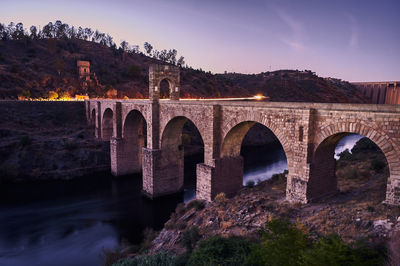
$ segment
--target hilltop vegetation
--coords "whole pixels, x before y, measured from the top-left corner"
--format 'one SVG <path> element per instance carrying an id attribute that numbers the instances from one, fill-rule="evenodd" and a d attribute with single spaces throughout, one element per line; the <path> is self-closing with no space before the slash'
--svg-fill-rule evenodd
<path id="1" fill-rule="evenodd" d="M 70 26 L 60 21 L 48 24 L 38 31 L 36 26 L 31 26 L 28 32 L 21 23 L 8 25 L 0 24 L 0 99 L 16 99 L 19 95 L 26 98 L 53 97 L 71 96 L 87 93 L 92 97 L 148 98 L 148 68 L 150 64 L 167 64 L 176 65 L 181 68 L 181 97 L 225 97 L 252 96 L 256 94 L 269 95 L 272 101 L 298 101 L 360 103 L 365 103 L 369 101 L 349 83 L 341 80 L 320 78 L 311 71 L 285 70 L 246 75 L 233 73 L 215 74 L 198 69 L 194 69 L 185 63 L 184 57 L 178 55 L 177 49 L 161 50 L 154 49 L 152 45 L 146 42 L 142 52 L 139 45 L 129 45 L 125 40 L 117 47 L 111 36 L 88 28 Z M 99 83 L 84 89 L 78 77 L 76 64 L 77 60 L 87 60 L 91 62 L 91 72 L 96 74 Z M 109 91 L 117 90 L 116 95 Z"/>

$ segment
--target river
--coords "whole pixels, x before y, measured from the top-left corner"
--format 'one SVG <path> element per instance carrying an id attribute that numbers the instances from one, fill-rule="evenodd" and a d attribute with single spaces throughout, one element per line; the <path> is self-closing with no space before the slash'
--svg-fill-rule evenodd
<path id="1" fill-rule="evenodd" d="M 61 266 L 74 265 L 101 265 L 102 261 L 100 255 L 103 248 L 111 249 L 122 242 L 141 243 L 143 231 L 147 226 L 157 230 L 161 229 L 178 203 L 183 201 L 187 202 L 195 196 L 195 164 L 202 160 L 202 156 L 192 156 L 185 161 L 185 193 L 151 201 L 141 196 L 141 175 L 135 175 L 117 179 L 113 178 L 108 174 L 99 174 L 69 181 L 56 181 L 7 185 L 0 186 L 0 265 L 9 266 L 41 265 L 45 266 L 56 265 Z M 244 173 L 243 184 L 246 185 L 250 180 L 256 183 L 270 178 L 273 174 L 283 172 L 287 167 L 286 156 L 278 143 L 267 147 L 249 147 L 243 148 L 241 153 L 244 157 Z M 356 137 L 352 135 L 338 145 L 339 149 L 350 148 L 354 145 Z"/>

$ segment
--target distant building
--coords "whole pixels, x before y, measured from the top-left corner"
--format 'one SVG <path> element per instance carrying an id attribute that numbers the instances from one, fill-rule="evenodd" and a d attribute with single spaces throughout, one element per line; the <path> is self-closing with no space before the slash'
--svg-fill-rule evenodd
<path id="1" fill-rule="evenodd" d="M 81 91 L 82 95 L 87 95 L 89 92 L 94 90 L 94 88 L 103 88 L 103 87 L 98 80 L 96 75 L 93 71 L 93 73 L 90 72 L 90 62 L 88 61 L 78 60 L 77 63 L 79 79 L 80 85 L 83 90 Z"/>
<path id="2" fill-rule="evenodd" d="M 88 81 L 89 79 L 90 81 L 90 62 L 88 61 L 84 61 L 78 60 L 77 63 L 78 71 L 79 75 L 79 79 L 84 79 Z"/>
<path id="3" fill-rule="evenodd" d="M 351 83 L 359 89 L 363 94 L 365 96 L 370 99 L 372 104 L 400 104 L 400 81 L 390 81 L 386 82 L 353 82 Z"/>

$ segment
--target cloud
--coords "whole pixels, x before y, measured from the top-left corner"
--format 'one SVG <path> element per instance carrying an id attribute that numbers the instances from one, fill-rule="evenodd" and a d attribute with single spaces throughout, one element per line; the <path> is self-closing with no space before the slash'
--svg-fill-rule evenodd
<path id="1" fill-rule="evenodd" d="M 305 49 L 305 47 L 303 43 L 304 35 L 304 29 L 303 24 L 299 21 L 296 20 L 286 12 L 283 10 L 279 8 L 275 8 L 275 11 L 279 18 L 288 26 L 292 33 L 292 34 L 289 38 L 287 37 L 282 37 L 281 40 L 283 42 L 289 46 L 294 50 L 297 51 L 301 51 Z"/>
<path id="2" fill-rule="evenodd" d="M 359 44 L 358 37 L 358 25 L 357 21 L 353 15 L 351 14 L 347 14 L 347 16 L 350 22 L 350 35 L 348 43 L 348 47 L 353 48 L 358 48 L 358 42 Z"/>

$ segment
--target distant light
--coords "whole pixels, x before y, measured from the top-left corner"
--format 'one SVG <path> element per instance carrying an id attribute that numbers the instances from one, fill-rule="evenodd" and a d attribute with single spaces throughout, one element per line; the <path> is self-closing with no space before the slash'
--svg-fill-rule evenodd
<path id="1" fill-rule="evenodd" d="M 253 97 L 257 100 L 261 100 L 266 97 L 262 95 L 256 95 Z"/>

